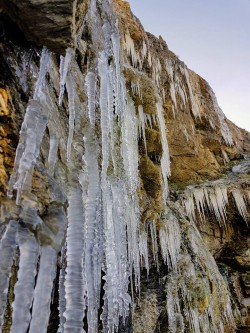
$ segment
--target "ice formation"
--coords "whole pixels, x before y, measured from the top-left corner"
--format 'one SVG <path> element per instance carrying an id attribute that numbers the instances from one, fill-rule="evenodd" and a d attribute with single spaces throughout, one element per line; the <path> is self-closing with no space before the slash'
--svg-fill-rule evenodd
<path id="1" fill-rule="evenodd" d="M 234 198 L 237 208 L 240 214 L 247 223 L 248 218 L 247 217 L 247 214 L 248 216 L 246 205 L 244 200 L 244 196 L 239 189 L 233 189 L 232 192 L 232 194 Z M 246 200 L 247 202 L 247 199 Z"/>
<path id="2" fill-rule="evenodd" d="M 186 79 L 186 82 L 188 87 L 190 99 L 191 105 L 191 109 L 193 114 L 195 118 L 200 118 L 200 109 L 197 98 L 196 97 L 193 91 L 190 81 L 189 73 L 187 68 L 185 66 L 182 70 Z"/>
<path id="3" fill-rule="evenodd" d="M 189 243 L 192 250 L 193 260 L 188 252 L 181 253 L 177 266 L 177 271 L 173 271 L 168 275 L 166 287 L 167 291 L 167 309 L 169 324 L 168 328 L 170 333 L 182 332 L 184 333 L 187 321 L 192 332 L 198 333 L 203 332 L 207 332 L 224 333 L 224 326 L 222 321 L 220 321 L 214 312 L 216 305 L 223 315 L 223 317 L 232 331 L 236 328 L 231 307 L 231 302 L 227 292 L 227 288 L 221 284 L 222 278 L 218 270 L 216 263 L 210 253 L 202 245 L 202 240 L 196 228 L 190 227 L 185 237 L 189 238 Z M 199 277 L 199 272 L 195 266 L 197 264 L 208 272 L 208 275 L 212 275 L 213 295 L 209 295 L 209 291 L 211 287 L 209 283 L 208 276 Z"/>
<path id="4" fill-rule="evenodd" d="M 177 215 L 166 206 L 168 195 L 168 178 L 170 174 L 170 161 L 163 105 L 164 99 L 159 96 L 162 68 L 160 60 L 149 53 L 147 40 L 143 40 L 141 47 L 138 51 L 128 31 L 124 38 L 124 47 L 135 71 L 141 70 L 143 62 L 147 60 L 152 72 L 152 79 L 155 84 L 156 115 L 144 114 L 142 93 L 139 81 L 131 83 L 132 97 L 128 92 L 122 72 L 122 58 L 120 54 L 120 37 L 115 16 L 110 1 L 98 1 L 98 11 L 95 0 L 91 0 L 85 23 L 93 40 L 92 57 L 88 58 L 84 74 L 76 58 L 76 51 L 81 51 L 84 57 L 86 51 L 80 34 L 76 35 L 75 21 L 73 28 L 74 48 L 67 48 L 65 56 L 60 57 L 60 66 L 58 74 L 54 55 L 45 48 L 43 49 L 33 97 L 28 104 L 21 130 L 14 168 L 9 184 L 8 194 L 10 198 L 15 197 L 22 223 L 11 217 L 0 240 L 0 325 L 2 325 L 7 304 L 7 295 L 14 258 L 18 261 L 18 275 L 15 283 L 11 333 L 36 333 L 39 326 L 39 333 L 47 332 L 54 284 L 57 277 L 59 296 L 58 306 L 59 320 L 58 333 L 97 333 L 101 322 L 103 332 L 114 333 L 129 314 L 133 298 L 140 293 L 141 269 L 145 267 L 149 275 L 151 254 L 154 264 L 159 269 L 161 259 L 167 264 L 169 272 L 175 276 L 181 270 L 181 227 Z M 160 165 L 163 188 L 162 202 L 163 210 L 160 224 L 153 220 L 141 224 L 139 160 L 138 141 L 141 137 L 147 154 L 146 127 L 158 127 L 162 149 Z M 170 332 L 176 332 L 177 327 L 184 333 L 184 318 L 179 316 L 181 299 L 187 302 L 186 315 L 194 332 L 199 333 L 203 324 L 208 326 L 209 309 L 201 319 L 196 309 L 189 305 L 190 297 L 186 280 L 195 278 L 194 265 L 188 256 L 188 272 L 176 295 L 172 286 L 169 290 L 167 300 Z M 203 220 L 207 208 L 215 213 L 217 220 L 225 222 L 226 208 L 228 201 L 226 188 L 218 185 L 208 190 L 204 188 L 190 189 L 185 195 L 184 203 L 187 215 L 195 220 L 195 206 Z M 173 104 L 173 113 L 177 110 L 177 94 L 181 97 L 183 104 L 187 102 L 187 92 L 175 80 L 179 77 L 170 63 L 165 63 L 170 79 L 170 93 Z M 46 209 L 41 209 L 43 198 L 38 198 L 32 190 L 32 178 L 34 171 L 42 175 L 48 189 Z M 190 84 L 187 69 L 184 69 L 194 116 L 199 117 L 198 106 Z M 247 213 L 241 192 L 232 191 L 240 214 L 245 218 Z M 60 125 L 59 114 L 64 112 L 63 120 L 68 117 L 68 129 Z M 142 105 L 134 105 L 133 96 L 139 96 Z M 216 265 L 209 259 L 211 271 L 216 271 Z M 229 318 L 230 306 L 225 310 L 225 318 Z M 57 272 L 58 256 L 60 254 L 60 272 Z M 74 19 L 76 14 L 76 1 L 74 1 Z M 44 140 L 50 148 L 46 151 Z M 228 144 L 229 135 L 225 129 Z M 214 333 L 220 324 L 216 323 Z M 67 223 L 65 212 L 67 204 Z"/>
<path id="5" fill-rule="evenodd" d="M 0 290 L 1 294 L 0 303 L 0 328 L 3 323 L 3 318 L 6 306 L 8 290 L 9 280 L 12 266 L 14 258 L 16 243 L 16 237 L 17 225 L 16 221 L 10 221 L 0 242 L 0 249 L 1 253 L 0 260 L 0 268 L 1 266 L 0 275 Z"/>
<path id="6" fill-rule="evenodd" d="M 201 221 L 205 221 L 205 211 L 209 210 L 208 211 L 214 214 L 219 224 L 223 223 L 226 227 L 226 217 L 228 202 L 228 195 L 232 194 L 236 204 L 237 209 L 239 213 L 247 223 L 248 217 L 248 213 L 245 201 L 247 202 L 247 195 L 243 189 L 239 188 L 233 188 L 231 191 L 230 187 L 222 183 L 217 183 L 216 181 L 205 184 L 202 186 L 189 186 L 183 195 L 182 202 L 187 214 L 191 220 L 196 221 L 196 210 L 198 211 Z"/>
<path id="7" fill-rule="evenodd" d="M 161 159 L 161 166 L 162 174 L 164 185 L 164 199 L 166 200 L 168 196 L 168 182 L 167 177 L 171 174 L 170 165 L 170 161 L 168 144 L 166 134 L 166 130 L 164 117 L 162 108 L 162 104 L 160 100 L 157 104 L 157 114 L 160 130 L 161 136 L 161 140 L 163 151 Z"/>
<path id="8" fill-rule="evenodd" d="M 178 220 L 174 214 L 170 211 L 166 211 L 165 215 L 162 219 L 162 224 L 159 231 L 159 239 L 161 250 L 162 256 L 164 261 L 171 270 L 177 272 L 177 264 L 179 260 L 181 240 L 181 233 Z"/>
<path id="9" fill-rule="evenodd" d="M 232 146 L 234 143 L 231 131 L 226 121 L 226 118 L 219 106 L 215 95 L 211 89 L 210 90 L 210 95 L 212 99 L 214 108 L 216 112 L 216 114 L 219 120 L 220 126 L 221 135 L 222 135 L 224 141 L 227 145 Z"/>

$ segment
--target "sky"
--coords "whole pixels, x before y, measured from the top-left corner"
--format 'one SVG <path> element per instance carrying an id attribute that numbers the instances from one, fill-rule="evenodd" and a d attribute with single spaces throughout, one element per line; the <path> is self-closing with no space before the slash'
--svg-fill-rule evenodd
<path id="1" fill-rule="evenodd" d="M 167 43 L 170 50 L 177 54 L 181 60 L 185 62 L 187 66 L 208 81 L 216 95 L 220 106 L 227 117 L 240 127 L 250 131 L 250 0 L 129 0 L 130 5 L 133 12 L 140 20 L 146 30 L 157 36 L 161 35 Z"/>

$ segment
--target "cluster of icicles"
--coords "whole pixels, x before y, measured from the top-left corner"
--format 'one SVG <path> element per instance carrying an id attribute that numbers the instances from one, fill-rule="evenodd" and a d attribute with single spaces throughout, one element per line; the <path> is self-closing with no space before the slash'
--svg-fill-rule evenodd
<path id="1" fill-rule="evenodd" d="M 20 139 L 16 154 L 14 169 L 9 183 L 8 196 L 16 200 L 16 213 L 9 220 L 0 242 L 0 328 L 3 325 L 11 273 L 14 265 L 18 266 L 17 282 L 14 287 L 11 333 L 46 333 L 50 317 L 50 308 L 57 271 L 58 253 L 61 259 L 58 288 L 59 292 L 59 321 L 58 333 L 95 333 L 100 330 L 111 333 L 117 331 L 120 324 L 128 316 L 131 306 L 130 285 L 132 295 L 140 290 L 140 271 L 143 266 L 149 271 L 149 260 L 148 237 L 151 236 L 154 261 L 158 263 L 159 244 L 163 260 L 177 275 L 181 240 L 181 233 L 177 218 L 171 213 L 158 232 L 153 221 L 145 228 L 140 225 L 140 209 L 137 196 L 139 185 L 138 165 L 139 161 L 138 140 L 142 136 L 146 148 L 145 127 L 153 123 L 159 127 L 163 151 L 161 159 L 162 180 L 164 191 L 162 201 L 168 198 L 167 178 L 170 173 L 169 156 L 165 125 L 160 94 L 156 92 L 156 117 L 144 114 L 142 105 L 136 110 L 132 99 L 126 90 L 124 77 L 121 72 L 120 57 L 120 38 L 110 1 L 102 1 L 97 11 L 96 1 L 92 0 L 85 23 L 91 30 L 93 58 L 89 60 L 87 72 L 83 74 L 75 58 L 75 49 L 67 49 L 66 54 L 60 61 L 59 75 L 53 54 L 44 48 L 42 54 L 33 96 L 29 101 L 20 134 Z M 34 169 L 43 174 L 48 181 L 50 197 L 45 215 L 41 216 L 37 199 L 32 192 L 32 181 Z M 143 43 L 142 59 L 135 52 L 132 39 L 127 36 L 126 43 L 134 64 L 141 63 L 146 56 L 149 62 L 154 62 Z M 68 111 L 68 132 L 66 136 L 59 112 L 63 104 Z M 161 66 L 159 61 L 154 64 L 153 79 L 158 87 Z M 86 46 L 78 34 L 75 38 L 76 47 L 84 55 Z M 62 167 L 58 164 L 68 165 L 65 183 L 61 184 Z M 46 134 L 49 139 L 49 152 L 41 148 Z M 134 93 L 141 94 L 137 84 L 132 87 Z M 191 324 L 197 318 L 188 311 Z M 24 223 L 17 223 L 15 219 L 17 215 Z M 238 203 L 244 213 L 244 207 L 239 199 Z M 66 202 L 68 206 L 66 216 L 64 208 Z M 46 163 L 41 163 L 41 152 Z M 175 311 L 179 300 L 170 311 Z M 201 197 L 198 205 L 204 204 Z M 59 150 L 61 159 L 59 164 L 58 157 Z M 173 326 L 169 331 L 176 332 Z M 36 233 L 42 237 L 37 239 Z M 174 319 L 176 314 L 170 314 Z"/>
<path id="2" fill-rule="evenodd" d="M 137 50 L 128 30 L 127 30 L 124 37 L 124 48 L 126 51 L 132 65 L 135 69 L 142 70 L 144 61 L 147 61 L 147 64 L 152 71 L 152 77 L 158 89 L 163 101 L 165 101 L 166 94 L 165 89 L 161 87 L 161 75 L 164 69 L 168 75 L 169 83 L 169 94 L 172 101 L 172 110 L 174 117 L 179 110 L 184 110 L 190 101 L 191 111 L 195 119 L 201 119 L 201 104 L 200 97 L 194 90 L 191 81 L 188 68 L 183 62 L 177 61 L 173 58 L 169 57 L 166 58 L 164 68 L 161 64 L 159 58 L 151 53 L 145 40 L 143 38 L 141 49 Z M 217 125 L 212 116 L 209 120 L 210 125 L 213 130 L 218 126 L 221 133 L 221 135 L 225 144 L 231 146 L 234 144 L 231 131 L 228 126 L 225 116 L 219 106 L 215 94 L 210 87 L 209 92 L 215 113 L 218 120 L 218 125 Z M 177 102 L 177 98 L 181 101 L 179 105 Z"/>
<path id="3" fill-rule="evenodd" d="M 57 254 L 61 254 L 61 267 L 59 279 L 59 311 L 60 321 L 57 333 L 67 333 L 82 332 L 97 333 L 101 322 L 103 332 L 113 332 L 118 329 L 121 319 L 125 320 L 129 313 L 131 304 L 131 297 L 128 292 L 129 284 L 138 291 L 140 287 L 140 270 L 142 265 L 148 265 L 147 230 L 139 234 L 140 210 L 137 195 L 139 186 L 138 165 L 139 156 L 138 151 L 139 121 L 134 104 L 126 89 L 120 66 L 120 38 L 110 3 L 105 1 L 101 5 L 103 17 L 99 13 L 93 0 L 90 5 L 87 21 L 92 34 L 92 40 L 96 42 L 92 47 L 95 56 L 89 61 L 86 75 L 82 73 L 76 60 L 74 49 L 67 49 L 65 57 L 61 57 L 59 76 L 56 69 L 54 56 L 44 47 L 41 57 L 40 67 L 33 96 L 29 102 L 20 133 L 20 139 L 16 154 L 14 169 L 9 184 L 8 195 L 10 199 L 16 196 L 19 218 L 24 222 L 20 224 L 13 219 L 8 223 L 0 243 L 1 252 L 0 263 L 0 326 L 3 325 L 13 260 L 18 262 L 18 274 L 14 289 L 15 298 L 12 307 L 12 318 L 11 333 L 46 333 L 48 326 L 53 285 L 56 276 Z M 32 179 L 35 168 L 45 176 L 49 183 L 50 203 L 44 219 L 39 215 L 38 204 L 32 190 Z M 160 97 L 158 97 L 157 108 L 157 122 L 162 135 L 163 152 L 161 161 L 163 181 L 167 198 L 167 172 L 169 168 L 169 157 Z M 68 169 L 67 181 L 62 188 L 56 181 L 58 149 L 64 163 Z M 60 126 L 59 108 L 66 102 L 64 96 L 67 91 L 68 127 L 68 136 L 65 143 L 65 131 Z M 47 127 L 49 134 L 49 151 L 47 155 L 44 169 L 40 160 L 41 149 Z M 84 42 L 77 40 L 76 36 L 76 46 L 84 53 Z M 151 233 L 156 245 L 156 230 L 152 222 Z M 68 204 L 67 219 L 63 208 L 66 200 Z M 52 87 L 57 90 L 59 97 L 57 102 Z M 37 241 L 36 232 L 44 238 Z M 164 249 L 164 257 L 171 255 Z M 96 124 L 100 127 L 100 134 L 96 129 Z M 101 288 L 105 290 L 101 300 Z M 99 314 L 102 305 L 101 318 Z"/>
<path id="4" fill-rule="evenodd" d="M 182 203 L 185 209 L 187 214 L 191 220 L 196 221 L 196 210 L 199 215 L 199 217 L 202 222 L 206 220 L 205 213 L 207 210 L 211 213 L 215 215 L 216 219 L 221 226 L 226 226 L 226 222 L 227 206 L 229 205 L 229 201 L 228 194 L 232 195 L 235 202 L 236 207 L 239 213 L 247 224 L 249 220 L 249 212 L 247 208 L 249 204 L 250 198 L 250 191 L 243 189 L 240 187 L 231 188 L 222 183 L 218 182 L 212 182 L 199 186 L 188 186 L 188 187 L 183 194 L 182 199 Z"/>

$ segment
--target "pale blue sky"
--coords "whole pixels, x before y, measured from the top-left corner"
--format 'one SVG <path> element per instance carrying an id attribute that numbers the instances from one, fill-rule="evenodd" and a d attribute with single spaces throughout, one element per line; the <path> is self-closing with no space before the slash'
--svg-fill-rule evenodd
<path id="1" fill-rule="evenodd" d="M 215 92 L 220 105 L 227 117 L 239 126 L 250 131 L 250 0 L 129 0 L 133 12 L 140 20 L 146 30 L 157 36 L 160 35 L 165 39 L 170 49 L 174 52 L 193 70 L 207 80 Z"/>

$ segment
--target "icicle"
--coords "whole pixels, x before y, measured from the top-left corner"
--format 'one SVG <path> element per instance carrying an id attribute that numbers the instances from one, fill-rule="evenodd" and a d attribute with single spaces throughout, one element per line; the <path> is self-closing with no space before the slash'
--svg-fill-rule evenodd
<path id="1" fill-rule="evenodd" d="M 0 242 L 0 285 L 0 328 L 2 327 L 3 319 L 7 301 L 7 296 L 8 292 L 9 280 L 11 273 L 11 269 L 12 267 L 16 244 L 16 239 L 17 221 L 10 221 L 2 238 Z"/>
<path id="2" fill-rule="evenodd" d="M 109 120 L 107 116 L 108 114 L 109 116 L 108 103 L 108 66 L 107 59 L 104 52 L 102 52 L 99 57 L 98 66 L 98 70 L 100 78 L 100 99 L 101 117 L 102 139 L 102 169 L 105 174 L 108 166 L 109 154 L 109 142 L 108 138 L 109 134 Z"/>
<path id="3" fill-rule="evenodd" d="M 163 218 L 163 222 L 161 225 L 159 232 L 159 238 L 162 256 L 165 264 L 167 263 L 168 268 L 173 270 L 177 273 L 177 264 L 179 260 L 181 241 L 181 233 L 178 220 L 173 214 L 169 211 L 167 215 Z"/>
<path id="4" fill-rule="evenodd" d="M 141 267 L 145 267 L 147 271 L 147 276 L 149 273 L 149 262 L 148 257 L 149 259 L 148 244 L 148 235 L 146 230 L 144 230 L 139 233 L 139 248 L 141 259 Z"/>
<path id="5" fill-rule="evenodd" d="M 22 155 L 19 162 L 18 173 L 18 179 L 14 187 L 17 189 L 17 204 L 20 204 L 21 196 L 22 191 L 25 190 L 25 184 L 29 185 L 27 180 L 34 165 L 39 155 L 40 149 L 41 144 L 46 127 L 48 119 L 47 110 L 44 110 L 41 104 L 36 101 L 30 102 L 26 112 L 24 121 L 22 126 L 21 135 L 25 132 L 24 134 L 25 138 L 25 147 Z"/>
<path id="6" fill-rule="evenodd" d="M 146 153 L 147 154 L 146 136 L 145 129 L 145 120 L 144 115 L 143 108 L 140 104 L 138 107 L 139 120 L 140 124 L 140 130 L 141 130 L 144 143 L 144 145 Z"/>
<path id="7" fill-rule="evenodd" d="M 132 99 L 128 95 L 127 98 L 126 108 L 124 112 L 122 123 L 122 155 L 124 167 L 125 172 L 127 176 L 127 180 L 130 188 L 131 194 L 134 194 L 138 186 L 138 166 L 139 162 L 138 143 L 138 120 L 136 116 L 134 103 Z"/>
<path id="8" fill-rule="evenodd" d="M 167 178 L 170 174 L 170 162 L 169 151 L 166 134 L 166 129 L 164 117 L 162 110 L 162 103 L 159 101 L 156 106 L 157 108 L 157 116 L 158 118 L 161 135 L 161 142 L 163 151 L 161 159 L 161 168 L 164 185 L 164 200 L 166 200 L 168 196 L 168 182 Z"/>
<path id="9" fill-rule="evenodd" d="M 211 212 L 212 211 L 213 211 L 218 222 L 220 223 L 221 219 L 224 221 L 225 221 L 224 210 L 224 204 L 222 200 L 220 203 L 218 203 L 217 198 L 215 191 L 215 189 L 211 188 L 209 188 L 209 193 L 208 191 L 210 204 L 209 208 Z"/>
<path id="10" fill-rule="evenodd" d="M 158 247 L 157 234 L 156 225 L 154 221 L 149 224 L 150 229 L 150 233 L 152 242 L 152 250 L 154 261 L 156 264 L 157 270 L 159 270 L 158 252 Z"/>
<path id="11" fill-rule="evenodd" d="M 196 205 L 196 207 L 198 210 L 201 219 L 202 221 L 205 217 L 204 208 L 205 210 L 205 196 L 204 189 L 202 188 L 195 188 L 193 192 L 194 197 Z M 209 201 L 207 204 L 209 205 Z"/>
<path id="12" fill-rule="evenodd" d="M 84 313 L 86 305 L 85 304 L 85 292 L 86 288 L 84 280 L 84 274 L 83 270 L 84 260 L 84 246 L 83 242 L 84 238 L 84 227 L 83 212 L 82 193 L 80 189 L 72 186 L 69 190 L 68 199 L 69 203 L 68 212 L 68 225 L 66 241 L 67 245 L 67 262 L 65 282 L 65 287 L 66 309 L 63 315 L 65 318 L 64 333 L 84 333 L 83 325 Z"/>
<path id="13" fill-rule="evenodd" d="M 126 207 L 128 207 L 128 198 L 126 194 L 126 190 L 123 183 L 119 181 L 111 181 L 110 187 L 105 191 L 104 214 L 105 246 L 106 268 L 106 282 L 104 287 L 106 296 L 105 299 L 104 313 L 107 312 L 107 326 L 111 332 L 118 327 L 119 321 L 119 317 L 125 318 L 128 314 L 131 301 L 128 291 L 129 276 L 127 252 L 126 223 L 127 222 L 128 237 L 133 236 L 128 241 L 129 260 L 131 260 L 131 263 L 135 268 L 134 272 L 137 278 L 138 273 L 135 265 L 138 264 L 139 257 L 137 229 L 137 224 L 135 230 L 132 219 L 133 207 L 130 212 Z M 129 234 L 133 228 L 134 235 Z M 111 206 L 111 201 L 114 204 Z"/>
<path id="14" fill-rule="evenodd" d="M 131 275 L 130 278 L 132 279 L 133 276 L 132 271 L 132 267 L 134 270 L 134 277 L 136 290 L 140 290 L 140 262 L 139 241 L 138 228 L 140 215 L 139 212 L 138 199 L 136 195 L 135 195 L 130 199 L 127 194 L 125 197 L 125 203 L 124 207 L 128 207 L 126 216 L 127 226 L 128 253 L 129 263 L 131 271 Z"/>
<path id="15" fill-rule="evenodd" d="M 50 136 L 50 146 L 48 160 L 48 169 L 51 176 L 52 174 L 53 176 L 56 163 L 58 147 L 58 139 L 56 135 L 55 134 Z"/>
<path id="16" fill-rule="evenodd" d="M 84 138 L 85 146 L 85 154 L 83 158 L 86 165 L 86 185 L 82 182 L 85 213 L 85 233 L 84 241 L 85 263 L 85 274 L 87 294 L 88 304 L 88 311 L 87 315 L 88 319 L 88 333 L 94 333 L 98 331 L 98 311 L 100 304 L 99 296 L 100 298 L 101 264 L 101 259 L 103 251 L 100 233 L 100 226 L 101 222 L 100 220 L 99 193 L 100 183 L 99 179 L 98 160 L 97 151 L 98 153 L 97 145 L 95 142 L 95 138 L 92 129 L 87 129 Z"/>
<path id="17" fill-rule="evenodd" d="M 26 333 L 30 322 L 31 316 L 30 311 L 32 304 L 34 292 L 35 278 L 37 270 L 38 252 L 39 250 L 37 242 L 33 234 L 31 234 L 28 230 L 23 228 L 24 227 L 19 226 L 18 235 L 18 241 L 20 252 L 19 267 L 18 276 L 18 280 L 15 285 L 14 291 L 15 297 L 14 303 L 12 304 L 13 310 L 12 324 L 10 333 Z"/>
<path id="18" fill-rule="evenodd" d="M 217 204 L 219 208 L 220 214 L 225 224 L 226 216 L 226 205 L 228 204 L 227 189 L 226 187 L 222 186 L 215 186 L 215 192 Z"/>
<path id="19" fill-rule="evenodd" d="M 157 59 L 153 59 L 152 64 L 152 75 L 153 79 L 155 82 L 158 88 L 160 88 L 160 77 L 161 71 L 162 69 L 161 64 L 158 58 Z"/>
<path id="20" fill-rule="evenodd" d="M 173 104 L 173 114 L 175 118 L 175 110 L 177 110 L 177 105 L 176 94 L 174 85 L 171 81 L 170 86 L 170 94 Z"/>
<path id="21" fill-rule="evenodd" d="M 176 79 L 175 89 L 180 97 L 181 97 L 183 105 L 183 107 L 186 105 L 187 101 L 187 96 L 184 88 L 181 83 L 179 76 L 177 76 Z"/>
<path id="22" fill-rule="evenodd" d="M 37 333 L 39 330 L 39 333 L 46 333 L 50 314 L 50 306 L 53 284 L 56 274 L 56 265 L 57 253 L 53 248 L 48 246 L 49 247 L 43 247 L 41 251 L 39 271 L 34 294 L 34 298 L 32 310 L 32 317 L 30 325 L 29 333 Z"/>
<path id="23" fill-rule="evenodd" d="M 39 97 L 40 93 L 45 81 L 45 77 L 48 71 L 50 65 L 51 59 L 51 52 L 45 47 L 43 47 L 43 48 L 40 60 L 40 66 L 39 75 L 35 85 L 35 90 L 33 95 L 33 99 L 35 100 L 39 99 Z"/>
<path id="24" fill-rule="evenodd" d="M 96 84 L 97 80 L 96 75 L 94 72 L 88 72 L 86 76 L 87 95 L 88 97 L 88 110 L 89 118 L 91 125 L 95 125 L 95 117 L 96 101 L 96 97 L 95 99 L 96 93 Z"/>
<path id="25" fill-rule="evenodd" d="M 142 100 L 142 95 L 139 82 L 138 81 L 136 82 L 131 82 L 131 87 L 133 96 L 139 96 L 140 100 Z"/>
<path id="26" fill-rule="evenodd" d="M 150 52 L 148 52 L 148 61 L 149 67 L 152 67 L 152 57 Z"/>
<path id="27" fill-rule="evenodd" d="M 218 117 L 220 125 L 220 128 L 221 134 L 224 140 L 226 145 L 232 146 L 234 144 L 231 131 L 227 123 L 226 118 L 219 106 L 215 95 L 211 88 L 210 88 L 209 92 L 212 100 L 214 109 Z M 211 121 L 212 123 L 212 120 Z"/>
<path id="28" fill-rule="evenodd" d="M 69 129 L 67 145 L 67 161 L 70 162 L 71 154 L 71 150 L 73 135 L 74 134 L 75 120 L 76 107 L 75 102 L 76 89 L 75 80 L 74 76 L 70 73 L 67 76 L 66 82 L 66 86 L 68 95 L 68 99 L 69 117 Z"/>
<path id="29" fill-rule="evenodd" d="M 66 250 L 66 246 L 64 245 L 61 250 L 61 255 L 60 264 L 61 268 L 60 270 L 58 291 L 59 293 L 59 303 L 58 308 L 60 323 L 59 321 L 59 326 L 57 332 L 58 333 L 63 333 L 64 330 L 65 318 L 63 315 L 66 309 L 65 287 L 65 266 Z"/>
<path id="30" fill-rule="evenodd" d="M 132 58 L 131 59 L 133 67 L 139 67 L 140 70 L 142 66 L 142 63 L 139 55 L 136 51 L 133 39 L 131 37 L 129 31 L 127 31 L 125 35 L 125 43 L 124 45 L 128 55 Z"/>
<path id="31" fill-rule="evenodd" d="M 165 68 L 168 74 L 171 81 L 173 82 L 174 78 L 174 68 L 172 62 L 170 58 L 167 58 L 165 61 L 166 68 L 165 66 Z"/>
<path id="32" fill-rule="evenodd" d="M 245 203 L 244 198 L 241 192 L 237 189 L 233 189 L 232 192 L 232 194 L 234 198 L 238 211 L 247 224 L 248 224 L 248 218 L 247 209 Z"/>
<path id="33" fill-rule="evenodd" d="M 186 79 L 186 82 L 188 87 L 189 93 L 189 97 L 191 102 L 191 106 L 192 112 L 195 118 L 200 118 L 200 110 L 197 99 L 196 98 L 193 92 L 191 82 L 190 84 L 190 79 L 188 71 L 188 70 L 185 66 L 184 71 L 184 75 Z"/>
<path id="34" fill-rule="evenodd" d="M 50 62 L 50 58 L 51 54 L 44 48 L 40 63 L 40 69 L 34 94 L 34 99 L 30 100 L 26 111 L 20 134 L 20 138 L 16 153 L 13 172 L 9 182 L 8 192 L 8 196 L 12 198 L 13 192 L 13 188 L 17 189 L 17 204 L 20 204 L 22 192 L 26 190 L 30 191 L 33 169 L 39 154 L 41 144 L 48 120 L 48 111 L 46 103 L 46 75 Z"/>
<path id="35" fill-rule="evenodd" d="M 65 88 L 66 81 L 68 73 L 72 59 L 74 56 L 75 51 L 71 48 L 67 48 L 65 57 L 61 56 L 60 59 L 60 71 L 59 69 L 60 75 L 60 91 L 58 103 L 60 107 L 62 104 Z"/>
<path id="36" fill-rule="evenodd" d="M 60 272 L 59 281 L 59 304 L 58 308 L 60 321 L 57 333 L 63 333 L 64 331 L 65 318 L 64 315 L 63 315 L 66 309 L 65 289 L 65 268 L 61 268 Z"/>
<path id="37" fill-rule="evenodd" d="M 122 110 L 121 101 L 121 96 L 122 92 L 121 91 L 121 81 L 122 83 L 121 74 L 120 54 L 120 36 L 118 32 L 114 33 L 112 33 L 111 37 L 115 62 L 115 75 L 116 73 L 115 82 L 115 104 L 116 102 L 115 112 L 116 114 L 120 114 Z"/>
<path id="38" fill-rule="evenodd" d="M 145 40 L 143 40 L 141 53 L 142 55 L 142 60 L 144 60 L 146 58 L 147 54 L 147 43 L 146 45 Z"/>

